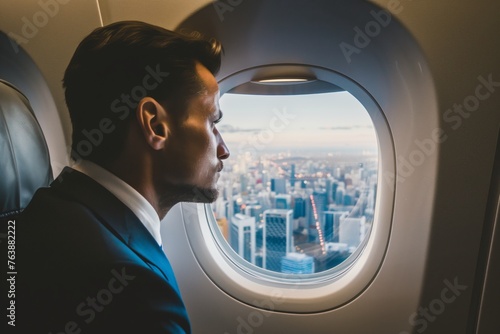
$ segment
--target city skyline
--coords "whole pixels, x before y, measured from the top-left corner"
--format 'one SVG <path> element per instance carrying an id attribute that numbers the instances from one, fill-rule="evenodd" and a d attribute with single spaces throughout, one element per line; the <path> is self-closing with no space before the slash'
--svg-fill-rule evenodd
<path id="1" fill-rule="evenodd" d="M 225 117 L 218 127 L 231 152 L 218 183 L 220 196 L 212 206 L 218 225 L 231 248 L 251 265 L 279 273 L 311 274 L 333 268 L 348 258 L 357 248 L 369 233 L 373 219 L 377 184 L 378 150 L 376 134 L 368 112 L 353 96 L 346 92 L 292 96 L 257 96 L 229 94 L 224 95 L 220 102 Z"/>
<path id="2" fill-rule="evenodd" d="M 256 159 L 246 154 L 235 157 L 227 163 L 227 170 L 221 174 L 219 182 L 220 196 L 212 206 L 219 227 L 226 240 L 236 253 L 253 265 L 276 272 L 288 273 L 292 270 L 297 270 L 297 274 L 307 274 L 331 269 L 346 260 L 357 248 L 369 233 L 373 221 L 377 186 L 377 163 L 376 159 L 359 156 L 350 157 L 350 161 L 331 159 L 327 163 L 323 157 L 303 159 L 291 162 L 281 158 L 285 153 L 275 155 L 267 154 Z M 286 219 L 271 220 L 267 218 L 271 212 L 283 214 L 289 210 L 291 217 Z M 274 232 L 269 235 L 271 226 L 273 231 L 284 231 L 281 237 Z M 306 257 L 289 256 L 293 254 L 305 254 Z"/>

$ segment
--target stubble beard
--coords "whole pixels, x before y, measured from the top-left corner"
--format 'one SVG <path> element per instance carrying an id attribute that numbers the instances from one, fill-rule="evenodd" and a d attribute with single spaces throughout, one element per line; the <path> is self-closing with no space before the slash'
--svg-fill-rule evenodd
<path id="1" fill-rule="evenodd" d="M 193 185 L 185 184 L 171 184 L 166 187 L 167 191 L 163 192 L 160 198 L 160 206 L 166 208 L 170 208 L 176 204 L 180 202 L 205 203 L 211 203 L 215 201 L 219 196 L 219 192 L 217 188 L 206 188 Z"/>

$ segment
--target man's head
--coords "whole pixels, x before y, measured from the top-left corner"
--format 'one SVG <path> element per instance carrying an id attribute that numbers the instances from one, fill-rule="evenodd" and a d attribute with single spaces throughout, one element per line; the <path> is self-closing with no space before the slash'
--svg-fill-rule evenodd
<path id="1" fill-rule="evenodd" d="M 218 87 L 214 76 L 220 68 L 222 46 L 216 41 L 207 41 L 195 35 L 186 36 L 141 22 L 118 22 L 95 30 L 80 43 L 66 70 L 64 78 L 65 95 L 73 126 L 72 143 L 72 156 L 75 160 L 86 159 L 108 168 L 119 162 L 139 166 L 138 171 L 147 168 L 161 200 L 171 201 L 165 193 L 173 189 L 180 200 L 203 201 L 212 201 L 216 196 L 215 184 L 218 170 L 223 166 L 221 160 L 227 158 L 229 153 L 214 124 L 221 116 L 218 106 Z"/>

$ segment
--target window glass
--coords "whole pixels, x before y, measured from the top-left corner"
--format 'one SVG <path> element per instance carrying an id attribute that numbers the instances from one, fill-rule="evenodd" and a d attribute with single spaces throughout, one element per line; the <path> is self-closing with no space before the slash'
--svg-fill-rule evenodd
<path id="1" fill-rule="evenodd" d="M 220 105 L 225 117 L 218 127 L 232 155 L 224 163 L 224 169 L 219 180 L 220 197 L 212 205 L 214 215 L 213 226 L 219 228 L 223 237 L 218 243 L 227 243 L 234 252 L 226 255 L 240 257 L 249 268 L 259 267 L 272 273 L 293 274 L 314 274 L 336 267 L 347 259 L 362 245 L 370 233 L 373 221 L 377 189 L 378 150 L 376 133 L 369 114 L 360 102 L 346 91 L 320 94 L 282 96 L 226 94 L 221 97 Z"/>

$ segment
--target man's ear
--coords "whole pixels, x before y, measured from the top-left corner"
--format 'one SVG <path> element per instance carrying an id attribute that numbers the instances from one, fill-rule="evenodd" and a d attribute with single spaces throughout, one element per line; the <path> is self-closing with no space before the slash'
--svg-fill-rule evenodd
<path id="1" fill-rule="evenodd" d="M 145 138 L 146 142 L 155 150 L 159 150 L 163 148 L 167 139 L 168 131 L 167 116 L 166 111 L 161 104 L 151 97 L 144 97 L 138 104 L 136 111 L 136 115 L 140 129 Z"/>

